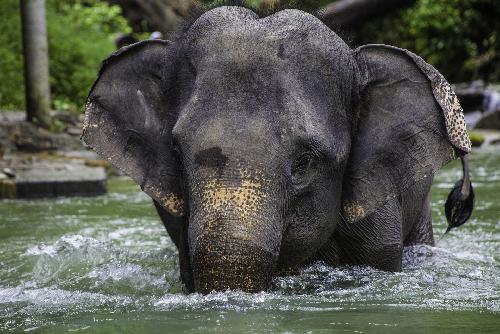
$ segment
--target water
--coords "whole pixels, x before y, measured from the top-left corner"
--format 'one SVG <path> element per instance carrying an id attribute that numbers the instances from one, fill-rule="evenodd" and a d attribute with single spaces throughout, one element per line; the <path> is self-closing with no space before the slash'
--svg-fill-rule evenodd
<path id="1" fill-rule="evenodd" d="M 181 332 L 218 333 L 235 332 L 268 333 L 327 333 L 334 332 L 357 333 L 447 333 L 463 332 L 500 333 L 500 152 L 482 151 L 472 156 L 473 178 L 476 189 L 476 210 L 470 222 L 438 241 L 436 247 L 418 246 L 406 249 L 403 273 L 382 272 L 366 267 L 348 267 L 334 268 L 318 263 L 303 270 L 300 275 L 276 279 L 270 292 L 255 294 L 236 292 L 215 293 L 205 296 L 196 294 L 186 295 L 181 292 L 176 252 L 152 206 L 151 201 L 126 179 L 114 179 L 109 182 L 109 194 L 104 197 L 29 201 L 0 201 L 0 331 L 60 333 L 172 333 Z M 432 193 L 434 227 L 438 239 L 444 231 L 446 226 L 443 210 L 444 201 L 449 190 L 460 175 L 460 165 L 454 162 L 436 176 Z"/>

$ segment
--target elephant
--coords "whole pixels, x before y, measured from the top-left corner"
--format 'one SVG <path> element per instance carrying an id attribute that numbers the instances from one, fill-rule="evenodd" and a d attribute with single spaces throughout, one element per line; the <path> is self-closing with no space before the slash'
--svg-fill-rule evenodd
<path id="1" fill-rule="evenodd" d="M 451 87 L 439 72 L 411 51 L 387 45 L 366 45 L 352 49 L 334 32 L 313 15 L 296 9 L 286 9 L 264 17 L 242 6 L 221 6 L 204 12 L 184 27 L 173 41 L 153 40 L 140 42 L 116 51 L 104 61 L 88 97 L 82 138 L 85 143 L 133 179 L 154 202 L 156 209 L 179 253 L 180 276 L 187 292 L 207 293 L 232 289 L 255 292 L 268 289 L 274 276 L 295 272 L 315 261 L 323 261 L 329 265 L 362 264 L 388 271 L 401 271 L 403 246 L 434 243 L 429 196 L 434 173 L 447 163 L 460 156 L 464 162 L 471 149 L 461 106 Z M 460 184 L 458 198 L 468 198 L 469 180 L 466 174 Z"/>

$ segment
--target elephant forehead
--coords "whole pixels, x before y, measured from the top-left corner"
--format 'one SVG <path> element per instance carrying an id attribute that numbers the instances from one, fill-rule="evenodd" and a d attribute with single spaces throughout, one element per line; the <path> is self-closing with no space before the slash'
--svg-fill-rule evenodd
<path id="1" fill-rule="evenodd" d="M 204 114 L 197 117 L 189 115 L 180 120 L 176 126 L 175 131 L 176 137 L 183 151 L 187 165 L 197 167 L 205 167 L 223 169 L 228 165 L 233 168 L 246 158 L 254 163 L 262 163 L 267 161 L 271 158 L 280 159 L 284 154 L 278 138 L 278 133 L 274 130 L 275 124 L 264 115 L 250 117 L 244 112 L 235 112 L 229 115 L 229 112 L 223 113 L 216 110 L 203 110 Z"/>
<path id="2" fill-rule="evenodd" d="M 298 31 L 310 31 L 319 38 L 329 37 L 338 40 L 338 42 L 347 46 L 336 34 L 315 16 L 300 10 L 292 9 L 285 9 L 263 18 L 259 18 L 257 14 L 250 10 L 239 6 L 222 6 L 208 11 L 202 15 L 189 27 L 188 31 L 190 40 L 206 36 L 211 36 L 215 33 L 222 33 L 229 30 L 233 31 L 238 30 L 242 32 L 247 31 L 251 31 L 268 30 L 268 36 L 275 36 L 281 38 L 291 36 L 296 36 Z"/>
<path id="3" fill-rule="evenodd" d="M 182 109 L 172 132 L 177 138 L 190 137 L 203 143 L 202 147 L 220 146 L 222 142 L 228 144 L 244 143 L 247 137 L 253 141 L 249 147 L 256 147 L 264 142 L 269 150 L 273 133 L 279 136 L 285 132 L 289 135 L 308 135 L 315 132 L 322 136 L 331 133 L 329 128 L 333 125 L 342 127 L 346 122 L 349 106 L 342 102 L 350 95 L 348 88 L 341 91 L 326 82 L 308 82 L 294 73 L 281 74 L 271 70 L 267 73 L 262 67 L 257 71 L 247 71 L 241 75 L 226 67 L 225 69 L 211 68 L 209 72 L 198 75 L 196 86 L 187 102 Z"/>
<path id="4" fill-rule="evenodd" d="M 303 61 L 302 56 L 312 50 L 316 51 L 315 58 L 321 56 L 319 51 L 323 50 L 326 54 L 335 53 L 350 54 L 350 49 L 340 37 L 317 18 L 310 14 L 297 10 L 285 10 L 261 19 L 253 12 L 247 9 L 239 7 L 221 7 L 209 11 L 196 20 L 186 33 L 184 37 L 184 45 L 191 61 L 195 63 L 203 63 L 224 60 L 235 60 L 240 64 L 253 63 L 257 60 L 276 64 L 288 58 Z M 309 53 L 307 62 L 316 62 Z"/>

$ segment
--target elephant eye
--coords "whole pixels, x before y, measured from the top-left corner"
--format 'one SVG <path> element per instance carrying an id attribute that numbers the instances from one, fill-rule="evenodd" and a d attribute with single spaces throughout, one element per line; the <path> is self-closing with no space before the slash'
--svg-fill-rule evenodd
<path id="1" fill-rule="evenodd" d="M 312 153 L 308 152 L 304 153 L 297 158 L 293 164 L 291 169 L 291 173 L 294 178 L 298 179 L 300 178 L 314 165 L 315 161 L 315 157 Z"/>
<path id="2" fill-rule="evenodd" d="M 173 144 L 172 153 L 172 157 L 173 155 L 174 160 L 178 165 L 182 165 L 182 154 L 180 150 L 178 145 L 177 144 Z"/>

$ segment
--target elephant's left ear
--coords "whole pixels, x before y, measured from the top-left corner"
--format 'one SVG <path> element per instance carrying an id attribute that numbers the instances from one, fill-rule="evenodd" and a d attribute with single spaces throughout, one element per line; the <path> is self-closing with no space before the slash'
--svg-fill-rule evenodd
<path id="1" fill-rule="evenodd" d="M 466 129 L 463 111 L 455 94 L 447 82 L 439 72 L 416 55 L 406 50 L 384 45 L 366 45 L 353 52 L 358 65 L 360 94 L 358 128 L 353 141 L 345 178 L 342 204 L 345 217 L 352 223 L 362 219 L 389 200 L 399 196 L 424 179 L 432 176 L 434 172 L 457 156 L 467 154 L 472 148 Z"/>
<path id="2" fill-rule="evenodd" d="M 177 97 L 173 88 L 177 84 L 170 74 L 174 60 L 169 52 L 170 42 L 157 40 L 147 40 L 123 48 L 115 52 L 103 62 L 99 75 L 90 92 L 86 103 L 85 120 L 82 139 L 102 157 L 108 159 L 111 163 L 133 179 L 147 194 L 174 216 L 184 216 L 185 206 L 179 181 L 180 171 L 174 156 L 172 144 L 172 130 L 177 118 L 175 103 Z"/>

